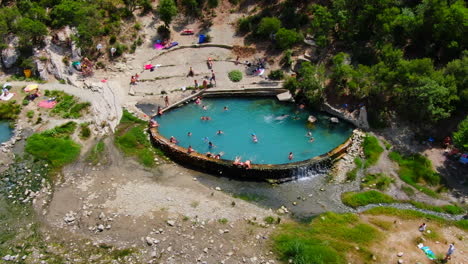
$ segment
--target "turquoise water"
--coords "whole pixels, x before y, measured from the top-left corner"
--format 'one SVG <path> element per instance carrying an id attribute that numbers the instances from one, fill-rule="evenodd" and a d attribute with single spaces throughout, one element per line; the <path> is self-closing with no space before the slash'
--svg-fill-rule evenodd
<path id="1" fill-rule="evenodd" d="M 2 143 L 7 141 L 11 138 L 12 134 L 12 130 L 9 125 L 9 122 L 1 121 L 0 122 L 0 143 Z"/>
<path id="2" fill-rule="evenodd" d="M 222 159 L 234 160 L 236 156 L 241 156 L 243 161 L 248 159 L 257 164 L 281 164 L 309 159 L 328 152 L 345 141 L 352 134 L 352 127 L 344 122 L 332 125 L 329 121 L 330 116 L 315 112 L 310 112 L 306 110 L 299 110 L 296 105 L 279 102 L 275 99 L 252 99 L 240 98 L 230 99 L 224 98 L 222 99 L 205 99 L 198 105 L 193 102 L 182 107 L 167 112 L 161 117 L 155 118 L 160 125 L 159 132 L 168 139 L 173 135 L 177 140 L 179 145 L 186 148 L 190 145 L 199 153 L 223 153 Z M 308 127 L 307 119 L 310 114 L 314 115 L 318 119 L 315 125 Z M 307 134 L 309 130 L 312 134 L 315 142 L 311 142 Z M 208 116 L 212 119 L 208 121 L 200 120 L 201 116 Z M 257 136 L 258 142 L 253 142 L 252 133 Z M 291 151 L 295 157 L 290 161 L 288 157 Z M 218 135 L 217 130 L 222 130 L 224 134 Z M 213 142 L 214 147 L 210 148 L 208 142 Z M 187 136 L 188 132 L 192 132 L 192 136 Z M 206 106 L 206 111 L 201 106 Z M 224 111 L 226 105 L 228 110 Z"/>

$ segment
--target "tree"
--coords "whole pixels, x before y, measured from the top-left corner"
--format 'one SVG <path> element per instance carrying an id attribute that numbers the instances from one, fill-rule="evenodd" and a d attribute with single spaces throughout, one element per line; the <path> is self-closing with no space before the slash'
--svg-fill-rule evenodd
<path id="1" fill-rule="evenodd" d="M 173 17 L 177 15 L 177 7 L 174 1 L 175 0 L 161 0 L 157 8 L 157 10 L 159 14 L 161 19 L 164 23 L 167 28 L 169 28 L 169 26 L 173 18 Z"/>
<path id="2" fill-rule="evenodd" d="M 444 72 L 448 75 L 452 75 L 455 79 L 458 95 L 460 98 L 460 106 L 463 108 L 468 109 L 468 51 L 465 52 L 462 58 L 457 60 L 454 60 L 447 64 Z"/>
<path id="3" fill-rule="evenodd" d="M 279 48 L 284 50 L 290 48 L 295 44 L 302 40 L 302 36 L 294 30 L 289 30 L 284 28 L 280 28 L 276 34 L 275 36 L 276 44 Z"/>
<path id="4" fill-rule="evenodd" d="M 261 20 L 256 33 L 262 36 L 265 37 L 271 36 L 269 35 L 275 33 L 281 28 L 281 22 L 278 18 L 270 17 L 265 17 L 261 19 Z"/>
<path id="5" fill-rule="evenodd" d="M 18 31 L 22 44 L 26 44 L 31 42 L 37 44 L 48 32 L 47 27 L 42 23 L 38 21 L 34 21 L 28 18 L 23 18 L 19 21 L 18 25 L 19 33 Z"/>
<path id="6" fill-rule="evenodd" d="M 333 18 L 333 15 L 329 12 L 327 8 L 321 5 L 317 4 L 312 4 L 311 9 L 313 14 L 313 18 L 311 21 L 310 29 L 311 33 L 315 35 L 315 41 L 319 47 L 325 47 L 328 43 L 328 37 L 332 32 L 335 22 Z"/>
<path id="7" fill-rule="evenodd" d="M 466 118 L 458 125 L 458 129 L 457 131 L 453 133 L 453 140 L 455 144 L 456 145 L 461 147 L 466 150 L 468 150 L 468 116 L 466 116 Z"/>

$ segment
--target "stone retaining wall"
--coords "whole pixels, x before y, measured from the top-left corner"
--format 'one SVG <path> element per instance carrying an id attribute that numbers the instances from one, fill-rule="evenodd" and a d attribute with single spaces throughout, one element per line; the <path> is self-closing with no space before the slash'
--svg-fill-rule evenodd
<path id="1" fill-rule="evenodd" d="M 226 176 L 244 180 L 278 182 L 282 182 L 297 179 L 299 171 L 315 170 L 321 167 L 331 165 L 335 159 L 341 157 L 346 151 L 351 144 L 351 137 L 338 147 L 325 154 L 303 161 L 285 164 L 277 164 L 273 165 L 263 164 L 253 164 L 251 169 L 241 168 L 233 164 L 233 160 L 227 160 L 210 158 L 205 155 L 195 152 L 188 154 L 186 149 L 171 143 L 159 133 L 157 128 L 150 128 L 149 131 L 152 144 L 157 147 L 162 149 L 167 156 L 179 163 L 187 167 L 194 168 L 212 174 Z"/>
<path id="2" fill-rule="evenodd" d="M 357 118 L 355 112 L 351 113 L 349 113 L 333 107 L 325 101 L 321 106 L 320 108 L 321 110 L 339 118 L 345 120 L 350 123 L 361 129 L 367 130 L 370 128 L 367 119 L 367 111 L 365 107 L 363 107 L 359 110 L 354 111 L 358 111 L 357 116 Z"/>

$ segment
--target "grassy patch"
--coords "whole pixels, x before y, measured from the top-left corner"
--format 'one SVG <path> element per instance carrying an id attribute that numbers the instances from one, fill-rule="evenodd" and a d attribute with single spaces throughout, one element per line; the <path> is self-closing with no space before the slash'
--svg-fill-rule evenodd
<path id="1" fill-rule="evenodd" d="M 388 231 L 392 229 L 393 227 L 393 223 L 389 221 L 382 220 L 374 218 L 370 218 L 368 221 L 372 224 L 384 230 Z"/>
<path id="2" fill-rule="evenodd" d="M 85 123 L 80 124 L 80 138 L 83 139 L 88 139 L 91 135 L 91 131 L 89 127 L 89 123 L 85 122 Z"/>
<path id="3" fill-rule="evenodd" d="M 221 224 L 227 224 L 228 223 L 228 219 L 224 218 L 220 218 L 222 219 L 218 219 L 218 222 Z"/>
<path id="4" fill-rule="evenodd" d="M 366 169 L 372 165 L 376 164 L 381 154 L 384 150 L 380 145 L 378 139 L 375 137 L 368 134 L 364 139 L 363 146 L 363 150 L 366 158 L 365 165 Z"/>
<path id="5" fill-rule="evenodd" d="M 367 174 L 363 180 L 361 186 L 362 187 L 375 188 L 380 190 L 383 191 L 388 189 L 391 183 L 395 182 L 394 181 L 391 177 L 389 177 L 384 174 L 380 173 L 375 173 L 377 174 Z"/>
<path id="6" fill-rule="evenodd" d="M 15 120 L 20 112 L 21 112 L 21 106 L 15 103 L 17 102 L 13 100 L 5 103 L 0 103 L 0 120 Z"/>
<path id="7" fill-rule="evenodd" d="M 96 165 L 99 163 L 103 164 L 105 162 L 104 158 L 105 144 L 102 139 L 91 149 L 91 150 L 89 154 L 86 159 L 89 162 L 93 164 L 91 165 Z"/>
<path id="8" fill-rule="evenodd" d="M 456 215 L 457 214 L 462 214 L 466 211 L 464 209 L 458 206 L 454 205 L 435 206 L 420 202 L 414 201 L 408 201 L 406 202 L 410 203 L 417 208 L 428 210 L 436 212 L 452 214 Z"/>
<path id="9" fill-rule="evenodd" d="M 61 116 L 63 118 L 78 118 L 82 116 L 82 111 L 86 110 L 91 104 L 89 102 L 85 102 L 79 103 L 77 98 L 62 91 L 53 90 L 53 91 L 45 90 L 45 96 L 54 97 L 57 102 L 56 106 L 51 110 L 51 113 Z"/>
<path id="10" fill-rule="evenodd" d="M 280 230 L 274 237 L 275 250 L 283 261 L 287 262 L 291 259 L 294 264 L 324 263 L 346 263 L 346 251 L 351 250 L 358 245 L 362 250 L 356 251 L 358 258 L 367 259 L 371 253 L 364 247 L 381 236 L 380 232 L 370 225 L 360 222 L 358 216 L 351 214 L 337 214 L 329 212 L 323 214 L 316 218 L 309 224 L 300 224 L 298 223 L 283 225 Z"/>
<path id="11" fill-rule="evenodd" d="M 406 183 L 412 186 L 418 190 L 432 197 L 438 197 L 438 194 L 434 191 L 426 187 L 421 186 L 420 184 L 428 184 L 434 186 L 440 183 L 440 175 L 436 173 L 432 170 L 432 166 L 430 160 L 423 156 L 419 154 L 417 154 L 405 157 L 396 152 L 391 152 L 388 157 L 393 160 L 399 164 L 399 177 Z"/>
<path id="12" fill-rule="evenodd" d="M 242 80 L 243 76 L 241 71 L 237 70 L 234 70 L 228 73 L 228 75 L 229 79 L 233 82 L 238 82 Z"/>
<path id="13" fill-rule="evenodd" d="M 147 167 L 151 167 L 155 165 L 155 148 L 153 148 L 148 138 L 148 135 L 145 134 L 146 127 L 146 122 L 135 117 L 128 112 L 129 111 L 124 110 L 122 118 L 120 124 L 116 133 L 115 142 L 118 147 L 127 155 L 136 157 L 138 161 L 142 164 Z M 161 150 L 158 152 L 162 154 Z"/>
<path id="14" fill-rule="evenodd" d="M 28 111 L 26 114 L 27 118 L 32 119 L 34 116 L 34 111 L 32 110 Z"/>
<path id="15" fill-rule="evenodd" d="M 343 193 L 342 196 L 342 202 L 346 205 L 354 208 L 370 204 L 388 203 L 392 203 L 396 201 L 390 196 L 377 191 L 371 190 L 370 191 L 360 192 L 362 193 L 351 192 Z"/>
<path id="16" fill-rule="evenodd" d="M 69 137 L 74 133 L 76 126 L 76 122 L 69 122 L 65 124 L 43 132 L 42 133 L 34 134 L 28 138 L 26 142 L 25 151 L 38 159 L 44 160 L 51 164 L 53 167 L 58 168 L 77 159 L 80 153 L 81 147 Z"/>
<path id="17" fill-rule="evenodd" d="M 409 203 L 417 208 L 436 212 L 452 214 L 456 215 L 465 213 L 464 209 L 456 205 L 435 206 L 420 202 L 414 201 L 397 200 L 390 196 L 374 190 L 362 192 L 359 193 L 353 192 L 342 193 L 342 200 L 344 204 L 355 208 L 359 206 L 364 206 L 369 204 L 388 203 Z"/>
<path id="18" fill-rule="evenodd" d="M 346 180 L 349 181 L 353 181 L 357 178 L 357 174 L 360 169 L 362 168 L 363 164 L 362 160 L 358 157 L 357 156 L 354 160 L 356 167 L 350 171 L 347 172 L 346 176 Z"/>

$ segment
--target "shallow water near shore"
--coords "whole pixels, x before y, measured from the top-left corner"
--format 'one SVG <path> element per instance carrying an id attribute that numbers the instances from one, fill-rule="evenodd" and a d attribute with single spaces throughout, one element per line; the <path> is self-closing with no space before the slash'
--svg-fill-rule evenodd
<path id="1" fill-rule="evenodd" d="M 10 123 L 6 121 L 0 121 L 0 143 L 6 142 L 7 141 L 11 138 L 13 134 L 13 130 L 10 126 Z"/>
<path id="2" fill-rule="evenodd" d="M 233 160 L 237 157 L 242 157 L 242 161 L 248 159 L 257 164 L 282 164 L 309 159 L 326 153 L 344 142 L 351 134 L 352 130 L 351 126 L 345 123 L 333 124 L 329 121 L 330 117 L 326 114 L 299 109 L 295 104 L 283 103 L 271 98 L 218 98 L 216 99 L 203 99 L 200 104 L 191 103 L 182 107 L 169 111 L 156 119 L 160 125 L 159 132 L 167 138 L 174 136 L 177 140 L 179 145 L 186 148 L 190 146 L 200 153 L 221 153 L 224 159 Z M 307 119 L 309 115 L 313 115 L 318 119 L 314 125 L 308 124 Z M 288 158 L 289 151 L 295 156 L 291 162 Z M 314 140 L 311 142 L 308 132 L 312 133 Z M 211 120 L 200 120 L 205 116 L 209 116 Z M 210 147 L 208 142 L 212 142 L 214 146 Z M 216 134 L 220 129 L 223 134 Z M 193 133 L 188 136 L 188 132 Z"/>

